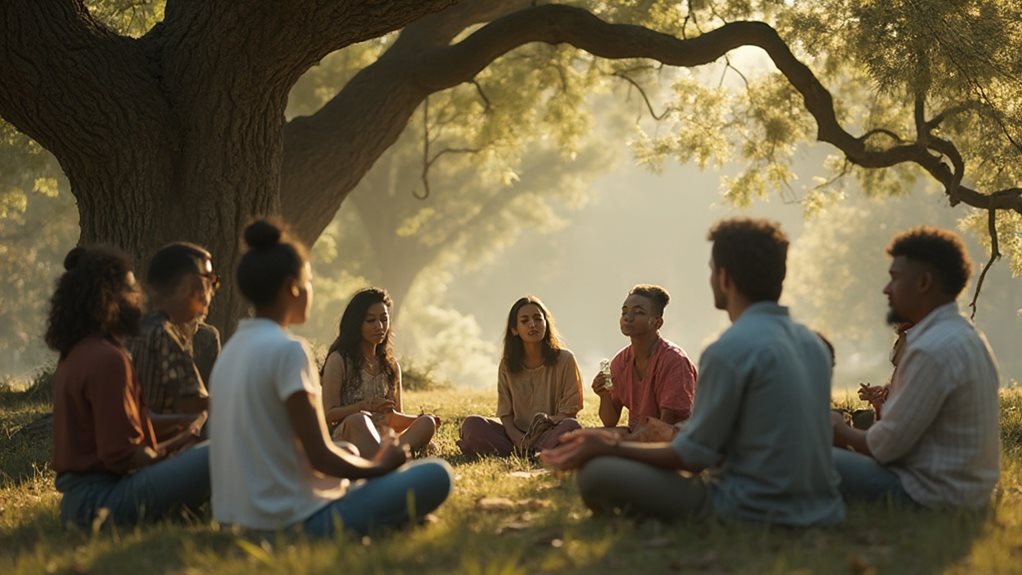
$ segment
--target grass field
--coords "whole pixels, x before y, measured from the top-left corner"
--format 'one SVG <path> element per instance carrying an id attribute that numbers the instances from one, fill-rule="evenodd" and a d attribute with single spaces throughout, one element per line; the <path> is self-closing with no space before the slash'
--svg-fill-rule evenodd
<path id="1" fill-rule="evenodd" d="M 10 434 L 48 411 L 46 400 L 26 392 L 0 392 L 0 573 L 215 573 L 219 575 L 265 573 L 454 573 L 477 574 L 550 573 L 934 573 L 1022 573 L 1022 392 L 1006 393 L 1002 401 L 1004 449 L 1003 474 L 992 508 L 982 513 L 936 512 L 859 505 L 849 507 L 848 520 L 839 527 L 802 530 L 706 521 L 666 525 L 617 517 L 593 518 L 581 504 L 572 478 L 548 473 L 536 464 L 522 459 L 465 461 L 453 445 L 462 416 L 472 413 L 493 413 L 494 392 L 443 390 L 405 393 L 407 411 L 434 411 L 445 420 L 439 435 L 440 454 L 455 466 L 455 493 L 425 527 L 363 539 L 310 540 L 287 533 L 268 541 L 253 540 L 221 529 L 206 518 L 189 524 L 164 524 L 117 532 L 74 532 L 59 526 L 52 472 L 48 470 L 49 434 Z M 585 424 L 595 424 L 594 396 L 587 396 L 588 408 L 582 413 Z M 483 497 L 507 498 L 503 504 L 478 505 Z"/>

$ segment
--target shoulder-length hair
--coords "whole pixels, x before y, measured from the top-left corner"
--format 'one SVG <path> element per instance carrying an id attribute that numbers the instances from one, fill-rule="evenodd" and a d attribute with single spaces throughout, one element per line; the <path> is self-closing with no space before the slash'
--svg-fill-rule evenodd
<path id="1" fill-rule="evenodd" d="M 520 337 L 514 334 L 511 330 L 517 326 L 518 313 L 522 307 L 529 304 L 536 305 L 543 315 L 547 325 L 545 334 L 542 341 L 544 364 L 548 366 L 555 365 L 559 357 L 562 347 L 560 339 L 554 324 L 554 318 L 542 301 L 537 297 L 529 295 L 518 299 L 512 306 L 508 314 L 505 332 L 502 361 L 511 373 L 519 372 L 524 369 L 524 345 Z"/>
<path id="2" fill-rule="evenodd" d="M 75 247 L 67 255 L 64 261 L 65 271 L 56 282 L 56 288 L 51 298 L 45 338 L 46 344 L 64 359 L 77 342 L 90 335 L 112 336 L 119 331 L 133 332 L 138 326 L 123 325 L 128 319 L 137 321 L 138 317 L 126 317 L 125 293 L 131 289 L 127 277 L 132 270 L 131 262 L 123 252 L 108 246 Z"/>
<path id="3" fill-rule="evenodd" d="M 389 314 L 393 308 L 393 303 L 389 294 L 384 288 L 370 287 L 357 291 L 346 307 L 341 317 L 338 330 L 338 335 L 328 349 L 328 356 L 335 351 L 351 363 L 344 362 L 354 368 L 345 372 L 345 384 L 353 382 L 366 363 L 365 359 L 361 351 L 362 334 L 361 329 L 370 307 L 378 303 L 383 303 L 387 308 Z M 388 327 L 387 333 L 382 343 L 376 347 L 376 357 L 380 359 L 383 371 L 387 375 L 392 395 L 397 388 L 397 363 L 393 353 L 392 330 Z"/>

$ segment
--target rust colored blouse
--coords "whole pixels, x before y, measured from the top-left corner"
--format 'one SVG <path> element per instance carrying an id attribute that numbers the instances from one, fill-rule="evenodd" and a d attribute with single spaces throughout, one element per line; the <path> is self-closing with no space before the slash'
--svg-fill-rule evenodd
<path id="1" fill-rule="evenodd" d="M 89 336 L 75 344 L 68 355 L 58 365 L 54 380 L 54 436 L 53 467 L 56 473 L 110 471 L 110 465 L 128 458 L 140 444 L 156 448 L 155 434 L 138 381 L 133 370 L 130 357 L 122 345 L 99 336 Z"/>

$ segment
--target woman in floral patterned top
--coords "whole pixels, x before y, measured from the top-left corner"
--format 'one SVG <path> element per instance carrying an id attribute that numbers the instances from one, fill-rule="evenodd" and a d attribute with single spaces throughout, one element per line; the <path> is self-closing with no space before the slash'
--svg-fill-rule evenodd
<path id="1" fill-rule="evenodd" d="M 386 291 L 379 288 L 367 288 L 356 293 L 342 315 L 337 339 L 331 344 L 322 374 L 324 410 L 327 423 L 335 427 L 333 435 L 334 440 L 346 441 L 357 447 L 362 456 L 371 458 L 379 448 L 381 430 L 391 429 L 400 436 L 400 442 L 415 450 L 421 450 L 429 444 L 441 420 L 434 415 L 409 415 L 402 412 L 402 388 L 400 367 L 393 355 L 390 326 L 390 314 L 393 304 Z"/>

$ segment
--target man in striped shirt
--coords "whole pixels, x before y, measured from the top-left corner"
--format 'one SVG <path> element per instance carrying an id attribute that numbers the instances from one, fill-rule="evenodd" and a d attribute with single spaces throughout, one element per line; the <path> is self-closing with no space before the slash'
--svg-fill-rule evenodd
<path id="1" fill-rule="evenodd" d="M 883 290 L 889 300 L 888 321 L 893 324 L 911 322 L 915 324 L 907 333 L 907 345 L 893 379 L 882 419 L 865 432 L 848 427 L 839 416 L 833 417 L 835 464 L 842 481 L 841 490 L 846 499 L 869 500 L 894 499 L 930 507 L 981 507 L 987 503 L 998 479 L 1000 470 L 998 371 L 986 337 L 958 311 L 956 299 L 968 282 L 972 266 L 961 240 L 953 232 L 922 226 L 897 236 L 887 250 L 892 259 L 889 282 Z"/>

